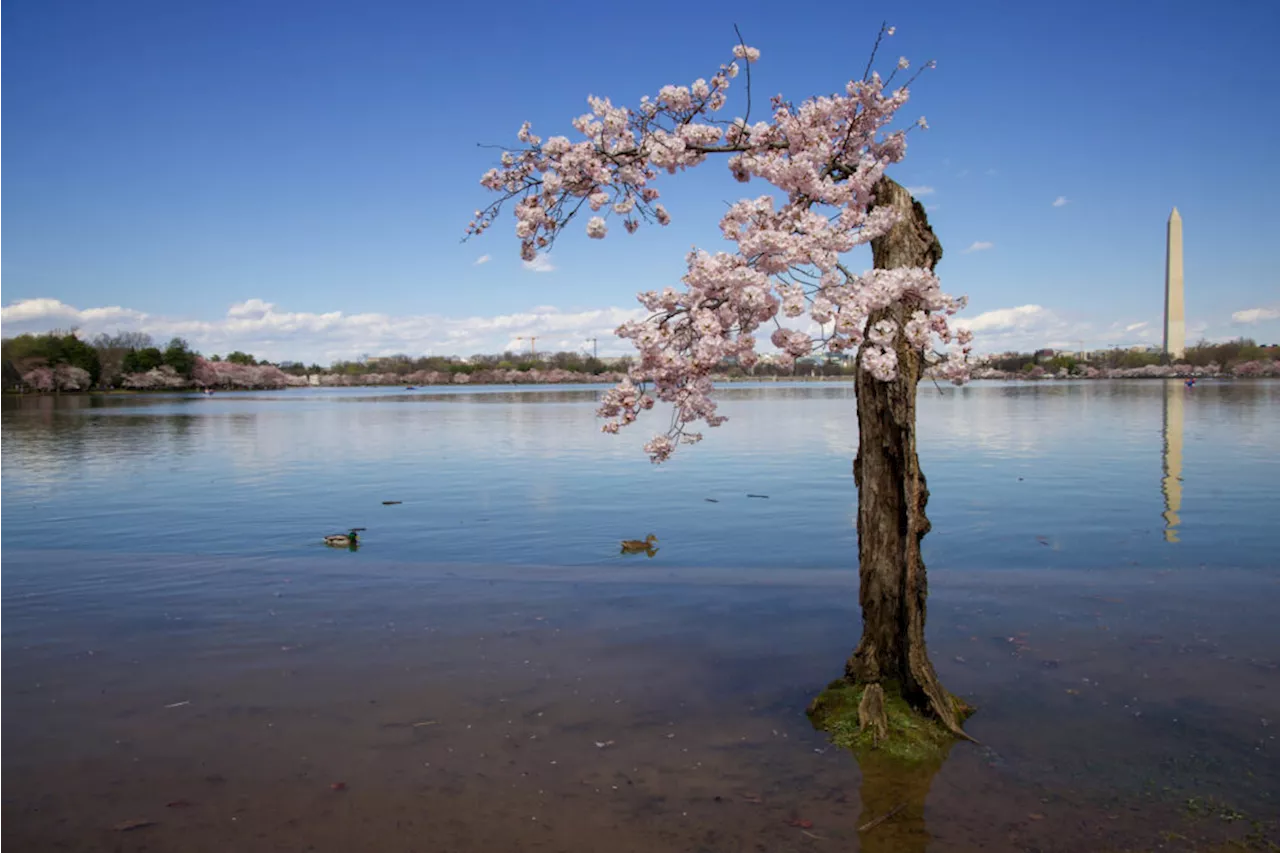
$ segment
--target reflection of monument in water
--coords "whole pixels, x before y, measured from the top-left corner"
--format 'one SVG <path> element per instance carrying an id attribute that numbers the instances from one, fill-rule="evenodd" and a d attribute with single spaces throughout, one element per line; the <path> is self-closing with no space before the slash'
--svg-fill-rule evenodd
<path id="1" fill-rule="evenodd" d="M 1164 381 L 1163 420 L 1163 474 L 1161 487 L 1164 499 L 1164 539 L 1169 542 L 1179 542 L 1177 528 L 1180 522 L 1179 514 L 1182 498 L 1183 400 L 1186 390 L 1182 382 L 1176 379 Z"/>

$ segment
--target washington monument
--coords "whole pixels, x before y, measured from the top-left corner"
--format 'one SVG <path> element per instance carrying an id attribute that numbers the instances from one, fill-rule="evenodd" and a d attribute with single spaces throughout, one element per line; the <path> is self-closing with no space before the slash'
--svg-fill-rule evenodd
<path id="1" fill-rule="evenodd" d="M 1167 229 L 1166 282 L 1163 353 L 1170 361 L 1183 358 L 1185 351 L 1185 326 L 1182 221 L 1176 206 L 1169 217 Z"/>

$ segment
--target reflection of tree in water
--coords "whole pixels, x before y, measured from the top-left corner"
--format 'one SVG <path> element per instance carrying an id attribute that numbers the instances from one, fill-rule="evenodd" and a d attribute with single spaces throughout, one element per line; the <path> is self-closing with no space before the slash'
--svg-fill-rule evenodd
<path id="1" fill-rule="evenodd" d="M 779 386 L 771 384 L 755 387 L 738 387 L 727 383 L 716 390 L 717 398 L 725 401 L 760 400 L 840 399 L 854 399 L 854 387 L 851 379 L 839 382 L 817 382 Z"/>
<path id="2" fill-rule="evenodd" d="M 859 833 L 860 849 L 866 853 L 924 853 L 931 839 L 925 823 L 925 804 L 932 782 L 945 762 L 950 749 L 949 744 L 933 758 L 921 762 L 907 763 L 884 753 L 865 750 L 856 756 L 862 775 L 860 790 L 862 809 L 859 819 Z"/>
<path id="3" fill-rule="evenodd" d="M 591 387 L 562 390 L 543 390 L 531 385 L 528 390 L 463 392 L 406 392 L 401 395 L 384 394 L 343 396 L 334 398 L 334 402 L 345 403 L 413 404 L 426 402 L 473 403 L 481 404 L 540 403 L 589 403 L 597 401 L 604 387 Z"/>

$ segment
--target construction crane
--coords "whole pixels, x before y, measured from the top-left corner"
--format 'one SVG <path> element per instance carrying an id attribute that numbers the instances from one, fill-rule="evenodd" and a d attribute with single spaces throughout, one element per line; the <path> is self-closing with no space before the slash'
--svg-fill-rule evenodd
<path id="1" fill-rule="evenodd" d="M 598 352 L 597 348 L 598 338 L 591 338 L 583 342 L 585 343 L 591 343 L 593 350 L 593 359 L 598 359 Z"/>
<path id="2" fill-rule="evenodd" d="M 517 336 L 515 340 L 520 341 L 527 339 L 530 340 L 531 350 L 531 356 L 536 356 L 536 344 L 537 336 Z"/>

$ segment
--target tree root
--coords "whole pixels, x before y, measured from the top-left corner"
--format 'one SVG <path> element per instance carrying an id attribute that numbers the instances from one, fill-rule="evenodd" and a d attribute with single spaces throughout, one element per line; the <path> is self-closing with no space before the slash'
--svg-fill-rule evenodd
<path id="1" fill-rule="evenodd" d="M 917 680 L 921 689 L 928 701 L 928 709 L 954 737 L 977 744 L 977 740 L 963 730 L 960 724 L 963 719 L 972 714 L 974 709 L 966 703 L 946 691 L 941 685 L 931 665 L 926 658 L 925 663 L 927 670 L 922 674 L 926 677 Z"/>
<path id="2" fill-rule="evenodd" d="M 932 690 L 924 689 L 928 700 L 928 712 L 954 737 L 977 744 L 977 740 L 962 729 L 959 721 L 973 712 L 972 707 L 945 691 L 935 680 Z M 885 703 L 885 693 L 880 683 L 865 685 L 858 709 L 858 720 L 860 731 L 870 730 L 873 742 L 876 746 L 888 738 L 889 726 Z"/>
<path id="3" fill-rule="evenodd" d="M 859 704 L 857 713 L 860 731 L 866 732 L 870 728 L 873 744 L 878 746 L 888 738 L 888 722 L 885 705 L 883 688 L 878 684 L 872 684 L 865 689 Z"/>

